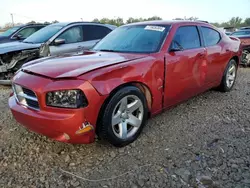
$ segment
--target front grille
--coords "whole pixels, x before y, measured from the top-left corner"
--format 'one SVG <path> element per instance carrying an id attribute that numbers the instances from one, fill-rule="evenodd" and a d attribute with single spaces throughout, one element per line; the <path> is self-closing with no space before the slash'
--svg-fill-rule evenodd
<path id="1" fill-rule="evenodd" d="M 26 88 L 22 87 L 23 91 L 23 93 L 29 96 L 36 97 L 36 95 L 33 91 Z"/>
<path id="2" fill-rule="evenodd" d="M 35 110 L 39 110 L 39 105 L 38 100 L 35 93 L 32 90 L 28 89 L 16 84 L 13 85 L 13 90 L 17 101 L 21 104 Z"/>

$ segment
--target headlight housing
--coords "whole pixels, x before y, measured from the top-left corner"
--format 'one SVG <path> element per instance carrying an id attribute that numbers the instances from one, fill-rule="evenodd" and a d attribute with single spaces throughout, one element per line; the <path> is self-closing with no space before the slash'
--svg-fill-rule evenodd
<path id="1" fill-rule="evenodd" d="M 49 106 L 63 108 L 77 108 L 86 107 L 88 104 L 87 98 L 86 97 L 82 91 L 78 89 L 74 89 L 76 90 L 66 90 L 52 91 L 47 93 L 46 96 L 46 105 Z"/>

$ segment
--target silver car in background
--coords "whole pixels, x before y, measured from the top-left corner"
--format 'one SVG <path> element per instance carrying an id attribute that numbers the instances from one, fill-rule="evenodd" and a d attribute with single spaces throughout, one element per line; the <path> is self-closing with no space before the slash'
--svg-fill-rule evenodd
<path id="1" fill-rule="evenodd" d="M 15 42 L 0 44 L 0 80 L 10 80 L 15 72 L 24 64 L 29 61 L 43 57 L 50 56 L 59 55 L 67 53 L 82 53 L 84 50 L 92 48 L 97 42 L 108 34 L 117 27 L 112 25 L 92 22 L 71 22 L 69 23 L 58 23 L 49 25 L 41 29 L 27 38 L 21 42 Z"/>
<path id="2" fill-rule="evenodd" d="M 43 41 L 39 41 L 39 33 L 35 34 L 31 37 L 25 42 L 32 42 L 36 41 L 38 42 L 42 42 L 43 44 L 40 51 L 40 56 L 54 55 L 58 55 L 68 53 L 76 53 L 81 52 L 84 50 L 92 48 L 98 41 L 104 37 L 114 29 L 117 27 L 115 26 L 106 24 L 92 23 L 85 23 L 79 22 L 81 23 L 75 23 L 67 24 L 67 26 L 63 26 L 62 24 L 54 24 L 47 27 L 47 31 L 49 29 L 52 31 L 59 30 L 58 32 L 47 40 L 47 42 Z M 40 33 L 44 35 L 43 31 Z"/>

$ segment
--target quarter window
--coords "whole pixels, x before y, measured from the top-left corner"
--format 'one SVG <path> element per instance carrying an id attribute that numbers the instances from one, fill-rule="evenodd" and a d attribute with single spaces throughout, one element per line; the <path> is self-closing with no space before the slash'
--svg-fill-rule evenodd
<path id="1" fill-rule="evenodd" d="M 201 27 L 202 32 L 205 44 L 205 46 L 213 46 L 217 44 L 219 42 L 221 38 L 219 32 L 218 32 L 213 29 L 206 27 Z"/>
<path id="2" fill-rule="evenodd" d="M 111 29 L 110 29 L 106 27 L 95 25 L 84 25 L 83 28 L 83 35 L 84 41 L 96 40 L 104 38 L 107 34 L 111 32 Z"/>
<path id="3" fill-rule="evenodd" d="M 73 27 L 69 29 L 64 32 L 58 37 L 56 38 L 63 39 L 64 39 L 66 44 L 73 43 L 81 42 L 83 41 L 83 37 L 82 30 L 80 26 L 75 26 L 77 27 Z"/>
<path id="4" fill-rule="evenodd" d="M 197 48 L 201 47 L 201 44 L 199 34 L 196 26 L 185 26 L 178 28 L 178 29 L 175 35 L 173 44 L 176 43 L 180 46 L 185 50 L 186 49 L 190 49 Z"/>

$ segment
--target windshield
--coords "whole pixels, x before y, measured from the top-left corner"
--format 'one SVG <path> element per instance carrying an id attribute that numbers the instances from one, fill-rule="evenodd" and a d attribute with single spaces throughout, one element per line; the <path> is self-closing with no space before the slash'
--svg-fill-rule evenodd
<path id="1" fill-rule="evenodd" d="M 36 32 L 24 40 L 23 42 L 28 43 L 42 43 L 46 42 L 61 29 L 62 29 L 63 26 L 55 25 L 52 25 L 45 27 Z"/>
<path id="2" fill-rule="evenodd" d="M 169 30 L 170 26 L 166 26 L 146 25 L 134 25 L 130 26 L 126 26 L 118 28 L 113 31 L 104 38 L 98 43 L 96 45 L 93 49 L 93 50 L 100 51 L 109 51 L 129 53 L 151 53 L 159 51 L 159 50 L 164 39 Z"/>
<path id="3" fill-rule="evenodd" d="M 8 30 L 1 34 L 0 35 L 2 36 L 6 36 L 6 37 L 11 35 L 17 31 L 20 27 L 13 27 L 9 29 Z"/>
<path id="4" fill-rule="evenodd" d="M 250 30 L 246 30 L 248 31 L 237 31 L 231 34 L 231 35 L 236 36 L 250 35 Z"/>

